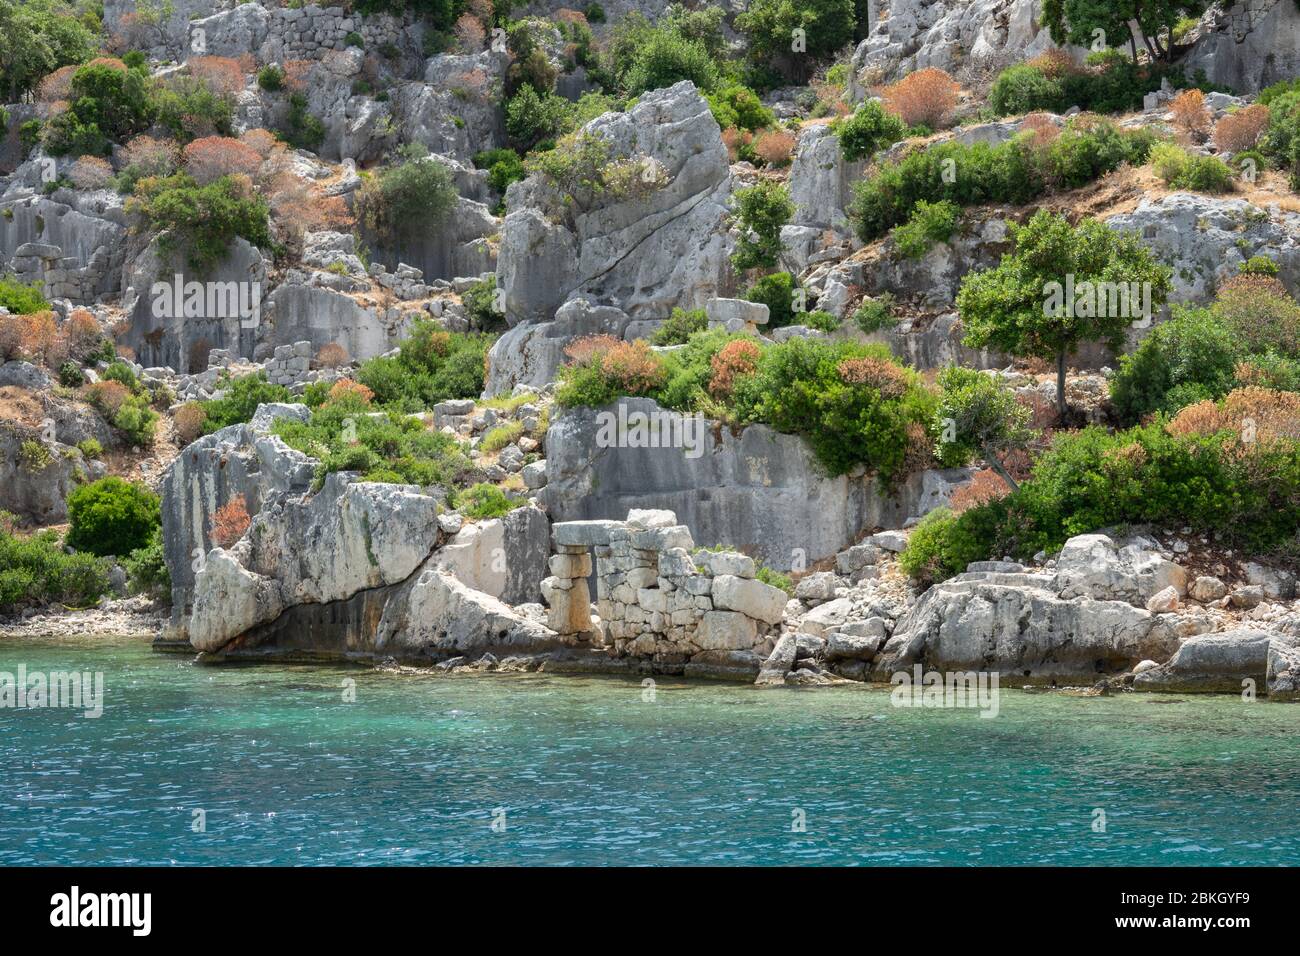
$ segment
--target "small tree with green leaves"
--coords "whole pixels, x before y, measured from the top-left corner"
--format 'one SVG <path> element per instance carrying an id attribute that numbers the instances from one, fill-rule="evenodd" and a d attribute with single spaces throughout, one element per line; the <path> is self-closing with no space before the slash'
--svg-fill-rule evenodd
<path id="1" fill-rule="evenodd" d="M 780 236 L 782 227 L 788 223 L 795 211 L 786 186 L 777 182 L 765 180 L 754 186 L 736 192 L 736 214 L 741 227 L 741 234 L 732 257 L 733 266 L 741 270 L 758 267 L 775 268 L 783 251 Z"/>
<path id="2" fill-rule="evenodd" d="M 1115 350 L 1121 346 L 1125 331 L 1134 321 L 1150 319 L 1141 312 L 1164 304 L 1171 288 L 1171 270 L 1153 260 L 1149 251 L 1132 235 L 1119 233 L 1092 219 L 1074 227 L 1063 217 L 1041 209 L 1026 225 L 1009 227 L 1015 250 L 1004 256 L 997 267 L 968 274 L 963 280 L 956 301 L 965 332 L 965 344 L 977 348 L 991 347 L 1011 355 L 1055 360 L 1057 372 L 1057 403 L 1060 414 L 1066 413 L 1065 378 L 1067 356 L 1084 342 L 1103 341 Z"/>
<path id="3" fill-rule="evenodd" d="M 936 427 L 939 437 L 935 454 L 946 467 L 964 466 L 978 453 L 1014 492 L 1019 486 L 1002 464 L 999 455 L 1009 451 L 1024 448 L 1037 434 L 1029 425 L 1032 413 L 1029 407 L 1016 400 L 1014 394 L 992 376 L 977 370 L 954 366 L 943 369 L 939 377 L 941 395 L 936 417 Z"/>

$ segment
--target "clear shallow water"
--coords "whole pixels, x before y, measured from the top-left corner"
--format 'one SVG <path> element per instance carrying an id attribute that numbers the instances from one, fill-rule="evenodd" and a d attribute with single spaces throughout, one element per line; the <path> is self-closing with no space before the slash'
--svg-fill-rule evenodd
<path id="1" fill-rule="evenodd" d="M 142 642 L 0 640 L 0 670 L 103 670 L 107 705 L 97 721 L 67 710 L 0 710 L 0 864 L 910 864 L 1211 865 L 1300 863 L 1300 705 L 1242 704 L 1237 698 L 1127 696 L 1097 699 L 1005 690 L 996 720 L 965 711 L 895 709 L 885 688 L 762 691 L 740 686 L 659 682 L 655 702 L 645 703 L 637 681 L 536 675 L 446 677 L 327 667 L 196 667 L 185 657 L 155 654 Z M 194 809 L 206 809 L 206 833 L 191 832 Z M 355 679 L 356 703 L 343 703 L 343 679 Z M 795 809 L 806 814 L 806 833 L 790 832 Z M 1095 807 L 1106 812 L 1106 833 L 1091 829 Z M 506 810 L 504 833 L 489 826 L 498 808 Z"/>

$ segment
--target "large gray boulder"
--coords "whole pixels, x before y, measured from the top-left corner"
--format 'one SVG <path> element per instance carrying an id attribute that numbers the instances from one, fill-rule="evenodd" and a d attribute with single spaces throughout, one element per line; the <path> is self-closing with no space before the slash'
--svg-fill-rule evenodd
<path id="1" fill-rule="evenodd" d="M 1257 692 L 1263 692 L 1267 685 L 1271 647 L 1275 642 L 1281 643 L 1279 636 L 1267 631 L 1248 628 L 1238 628 L 1220 633 L 1193 636 L 1184 641 L 1175 654 L 1165 663 L 1137 674 L 1134 678 L 1133 688 L 1140 690 L 1179 692 L 1240 692 L 1247 686 L 1246 681 L 1253 681 Z M 1287 668 L 1279 667 L 1278 674 Z"/>
<path id="2" fill-rule="evenodd" d="M 1300 13 L 1294 4 L 1278 0 L 1244 0 L 1240 2 L 1214 6 L 1202 20 L 1205 32 L 1182 61 L 1188 77 L 1203 69 L 1210 82 L 1244 93 L 1257 91 L 1269 85 L 1295 77 L 1300 71 Z"/>
<path id="3" fill-rule="evenodd" d="M 249 515 L 257 515 L 264 503 L 276 501 L 289 494 L 301 494 L 309 489 L 317 461 L 292 449 L 268 432 L 275 418 L 287 416 L 304 421 L 309 413 L 305 405 L 262 405 L 252 424 L 229 426 L 187 445 L 171 463 L 161 484 L 162 534 L 165 561 L 171 577 L 173 610 L 168 636 L 182 641 L 187 638 L 196 571 L 213 548 L 212 525 L 214 513 L 241 495 Z"/>
<path id="4" fill-rule="evenodd" d="M 67 521 L 67 499 L 79 482 L 89 477 L 86 463 L 78 448 L 55 442 L 46 443 L 38 429 L 26 428 L 10 422 L 1 422 L 0 427 L 0 511 L 10 512 L 24 523 L 45 525 Z M 25 454 L 32 449 L 34 454 Z"/>
<path id="5" fill-rule="evenodd" d="M 1259 207 L 1243 199 L 1215 197 L 1187 192 L 1180 192 L 1142 200 L 1132 212 L 1114 215 L 1106 221 L 1110 229 L 1134 233 L 1165 264 L 1173 268 L 1171 303 L 1204 304 L 1210 300 L 1219 284 L 1239 272 L 1239 267 L 1249 256 L 1265 255 L 1279 265 L 1278 277 L 1293 295 L 1300 292 L 1300 214 Z"/>
<path id="6" fill-rule="evenodd" d="M 1158 554 L 1153 541 L 1139 537 L 1121 545 L 1105 534 L 1087 534 L 1073 537 L 1066 542 L 1057 560 L 1057 587 L 1062 598 L 1086 597 L 1101 600 L 1119 600 L 1143 607 L 1153 596 L 1170 587 L 1180 596 L 1186 594 L 1190 578 L 1184 568 Z"/>
<path id="7" fill-rule="evenodd" d="M 793 225 L 834 230 L 846 234 L 853 232 L 845 211 L 852 196 L 852 185 L 862 179 L 866 161 L 849 162 L 845 160 L 838 139 L 827 125 L 808 125 L 801 130 L 795 147 L 788 183 L 790 197 L 795 207 Z"/>
<path id="8" fill-rule="evenodd" d="M 550 555 L 550 525 L 545 513 L 536 507 L 527 506 L 513 510 L 503 517 L 466 525 L 438 552 L 437 563 L 453 573 L 457 579 L 473 589 L 509 604 L 535 602 L 541 592 L 541 581 L 547 574 L 547 561 Z"/>
<path id="9" fill-rule="evenodd" d="M 428 60 L 423 81 L 403 84 L 393 89 L 392 100 L 395 118 L 402 141 L 423 144 L 433 153 L 444 155 L 468 163 L 476 153 L 504 145 L 503 113 L 493 91 L 503 88 L 505 69 L 510 59 L 508 53 L 488 50 L 472 55 L 441 54 Z"/>
<path id="10" fill-rule="evenodd" d="M 930 471 L 907 477 L 893 493 L 885 492 L 872 477 L 828 477 L 800 436 L 781 434 L 763 425 L 751 425 L 737 433 L 701 419 L 690 420 L 662 409 L 650 399 L 626 398 L 604 409 L 571 409 L 554 418 L 547 435 L 548 482 L 545 499 L 553 520 L 620 519 L 635 507 L 673 510 L 701 544 L 736 546 L 774 568 L 788 569 L 802 561 L 809 563 L 832 556 L 855 542 L 860 531 L 878 527 L 901 527 L 907 519 L 945 503 L 953 490 L 968 479 L 967 470 Z M 684 437 L 678 447 L 619 447 L 602 439 L 602 424 L 623 418 L 631 425 L 639 413 L 656 422 L 665 446 L 673 433 Z"/>
<path id="11" fill-rule="evenodd" d="M 1173 627 L 1159 617 L 1122 601 L 1099 601 L 1086 598 L 1062 599 L 1053 590 L 1051 576 L 993 572 L 970 572 L 931 587 L 897 624 L 872 670 L 880 680 L 888 680 L 891 675 L 920 663 L 933 670 L 993 670 L 1004 676 L 1036 682 L 1091 680 L 1103 674 L 1123 672 L 1145 659 L 1164 660 L 1173 654 L 1179 645 Z"/>
<path id="12" fill-rule="evenodd" d="M 607 113 L 584 126 L 583 133 L 609 142 L 611 160 L 637 162 L 652 179 L 629 196 L 609 193 L 594 197 L 585 209 L 567 205 L 539 175 L 510 186 L 498 260 L 498 285 L 505 290 L 506 317 L 510 323 L 550 320 L 559 305 L 576 293 L 586 293 L 596 301 L 617 304 L 634 318 L 666 318 L 673 307 L 697 307 L 718 294 L 729 277 L 727 207 L 731 179 L 726 150 L 706 101 L 689 81 L 645 94 L 628 113 Z"/>

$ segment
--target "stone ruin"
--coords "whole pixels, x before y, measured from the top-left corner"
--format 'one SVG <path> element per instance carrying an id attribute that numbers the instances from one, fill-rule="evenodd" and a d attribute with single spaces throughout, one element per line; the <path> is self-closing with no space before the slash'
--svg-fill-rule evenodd
<path id="1" fill-rule="evenodd" d="M 551 527 L 556 554 L 550 560 L 550 576 L 542 581 L 542 594 L 549 607 L 547 626 L 575 644 L 610 649 L 616 657 L 638 657 L 659 673 L 691 673 L 693 663 L 715 671 L 720 667 L 754 672 L 776 643 L 788 598 L 787 592 L 759 581 L 754 559 L 734 551 L 695 551 L 691 532 L 668 510 L 633 510 L 625 521 L 599 520 L 560 522 Z M 594 554 L 597 617 L 592 616 L 588 579 L 593 571 Z"/>

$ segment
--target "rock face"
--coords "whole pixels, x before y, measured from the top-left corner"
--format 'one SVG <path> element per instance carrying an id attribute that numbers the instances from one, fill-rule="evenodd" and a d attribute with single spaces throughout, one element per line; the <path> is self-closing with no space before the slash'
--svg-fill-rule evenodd
<path id="1" fill-rule="evenodd" d="M 1242 692 L 1246 681 L 1252 681 L 1260 693 L 1267 687 L 1271 648 L 1275 643 L 1286 649 L 1279 636 L 1266 631 L 1243 628 L 1220 633 L 1194 636 L 1184 641 L 1167 663 L 1145 670 L 1134 678 L 1134 689 L 1179 692 Z M 1290 672 L 1288 667 L 1280 666 L 1277 673 Z"/>
<path id="2" fill-rule="evenodd" d="M 539 388 L 555 380 L 557 370 L 565 361 L 564 348 L 576 338 L 589 335 L 606 334 L 621 338 L 629 332 L 630 318 L 622 310 L 608 306 L 597 306 L 583 297 L 567 300 L 557 311 L 553 321 L 523 323 L 514 327 L 498 338 L 489 351 L 485 395 L 489 397 L 510 393 L 518 384 Z"/>
<path id="3" fill-rule="evenodd" d="M 1300 70 L 1300 13 L 1294 5 L 1280 0 L 1241 0 L 1224 6 L 1228 9 L 1213 8 L 1202 22 L 1209 28 L 1182 61 L 1189 76 L 1202 69 L 1211 83 L 1223 85 L 1240 92 L 1255 92 L 1271 84 L 1293 78 Z"/>
<path id="4" fill-rule="evenodd" d="M 803 127 L 796 142 L 788 184 L 791 199 L 795 206 L 793 225 L 818 229 L 833 229 L 846 235 L 852 232 L 845 210 L 852 197 L 852 185 L 861 180 L 866 165 L 865 161 L 849 162 L 844 159 L 838 139 L 827 124 Z"/>
<path id="5" fill-rule="evenodd" d="M 761 425 L 747 426 L 739 435 L 697 419 L 692 423 L 646 399 L 628 398 L 602 409 L 568 409 L 552 422 L 547 438 L 548 477 L 547 504 L 554 521 L 618 517 L 639 506 L 673 510 L 703 544 L 733 546 L 762 559 L 769 567 L 789 569 L 801 560 L 809 562 L 832 556 L 853 542 L 858 531 L 876 526 L 899 527 L 909 518 L 944 503 L 951 491 L 968 479 L 967 470 L 931 471 L 909 477 L 893 495 L 883 492 L 871 478 L 825 477 L 802 437 L 781 434 Z M 659 434 L 679 433 L 699 441 L 692 447 L 601 447 L 602 423 L 639 413 L 660 422 Z"/>
<path id="6" fill-rule="evenodd" d="M 509 211 L 502 228 L 497 273 L 499 287 L 505 290 L 506 315 L 510 324 L 550 320 L 561 303 L 575 294 L 588 294 L 595 302 L 617 304 L 633 318 L 666 318 L 674 306 L 697 307 L 720 292 L 729 275 L 726 203 L 731 189 L 727 153 L 706 101 L 688 80 L 668 88 L 646 93 L 628 113 L 607 113 L 584 126 L 584 133 L 609 142 L 611 159 L 638 162 L 653 173 L 653 184 L 627 198 L 609 194 L 592 200 L 590 205 L 556 221 L 548 185 L 537 175 L 510 187 L 507 203 Z"/>
<path id="7" fill-rule="evenodd" d="M 1171 302 L 1201 304 L 1209 301 L 1220 283 L 1238 272 L 1239 267 L 1249 255 L 1264 255 L 1279 265 L 1278 277 L 1293 295 L 1300 291 L 1300 214 L 1262 209 L 1245 200 L 1180 192 L 1141 201 L 1133 212 L 1113 216 L 1106 222 L 1111 229 L 1135 233 L 1163 262 L 1173 268 Z"/>
<path id="8" fill-rule="evenodd" d="M 1046 29 L 1037 22 L 1042 10 L 1037 0 L 890 0 L 887 18 L 874 19 L 870 35 L 857 46 L 852 61 L 853 91 L 861 98 L 866 86 L 899 80 L 906 74 L 929 67 L 937 67 L 957 76 L 965 68 L 990 70 L 1033 57 L 1054 46 Z"/>
<path id="9" fill-rule="evenodd" d="M 997 572 L 971 572 L 932 587 L 898 624 L 872 670 L 880 680 L 919 663 L 937 670 L 988 670 L 1036 682 L 1075 681 L 1126 670 L 1146 659 L 1167 659 L 1179 647 L 1173 628 L 1150 613 L 1122 601 L 1060 598 L 1054 591 L 1051 577 Z"/>
<path id="10" fill-rule="evenodd" d="M 537 508 L 519 508 L 500 518 L 466 525 L 439 551 L 438 564 L 450 570 L 457 579 L 472 588 L 509 604 L 520 604 L 536 600 L 545 573 L 549 549 L 550 527 L 545 514 Z"/>
<path id="11" fill-rule="evenodd" d="M 67 521 L 67 498 L 81 480 L 89 477 L 87 466 L 80 451 L 73 447 L 54 442 L 46 444 L 38 430 L 24 428 L 5 421 L 0 426 L 0 510 L 12 513 L 22 522 L 43 525 Z M 42 449 L 37 458 L 24 453 L 33 447 Z"/>
<path id="12" fill-rule="evenodd" d="M 18 187 L 0 199 L 0 272 L 12 272 L 24 282 L 41 281 L 46 298 L 66 298 L 80 305 L 120 291 L 127 230 L 121 199 L 110 192 L 81 193 L 61 188 L 51 197 L 31 195 L 31 190 Z"/>

